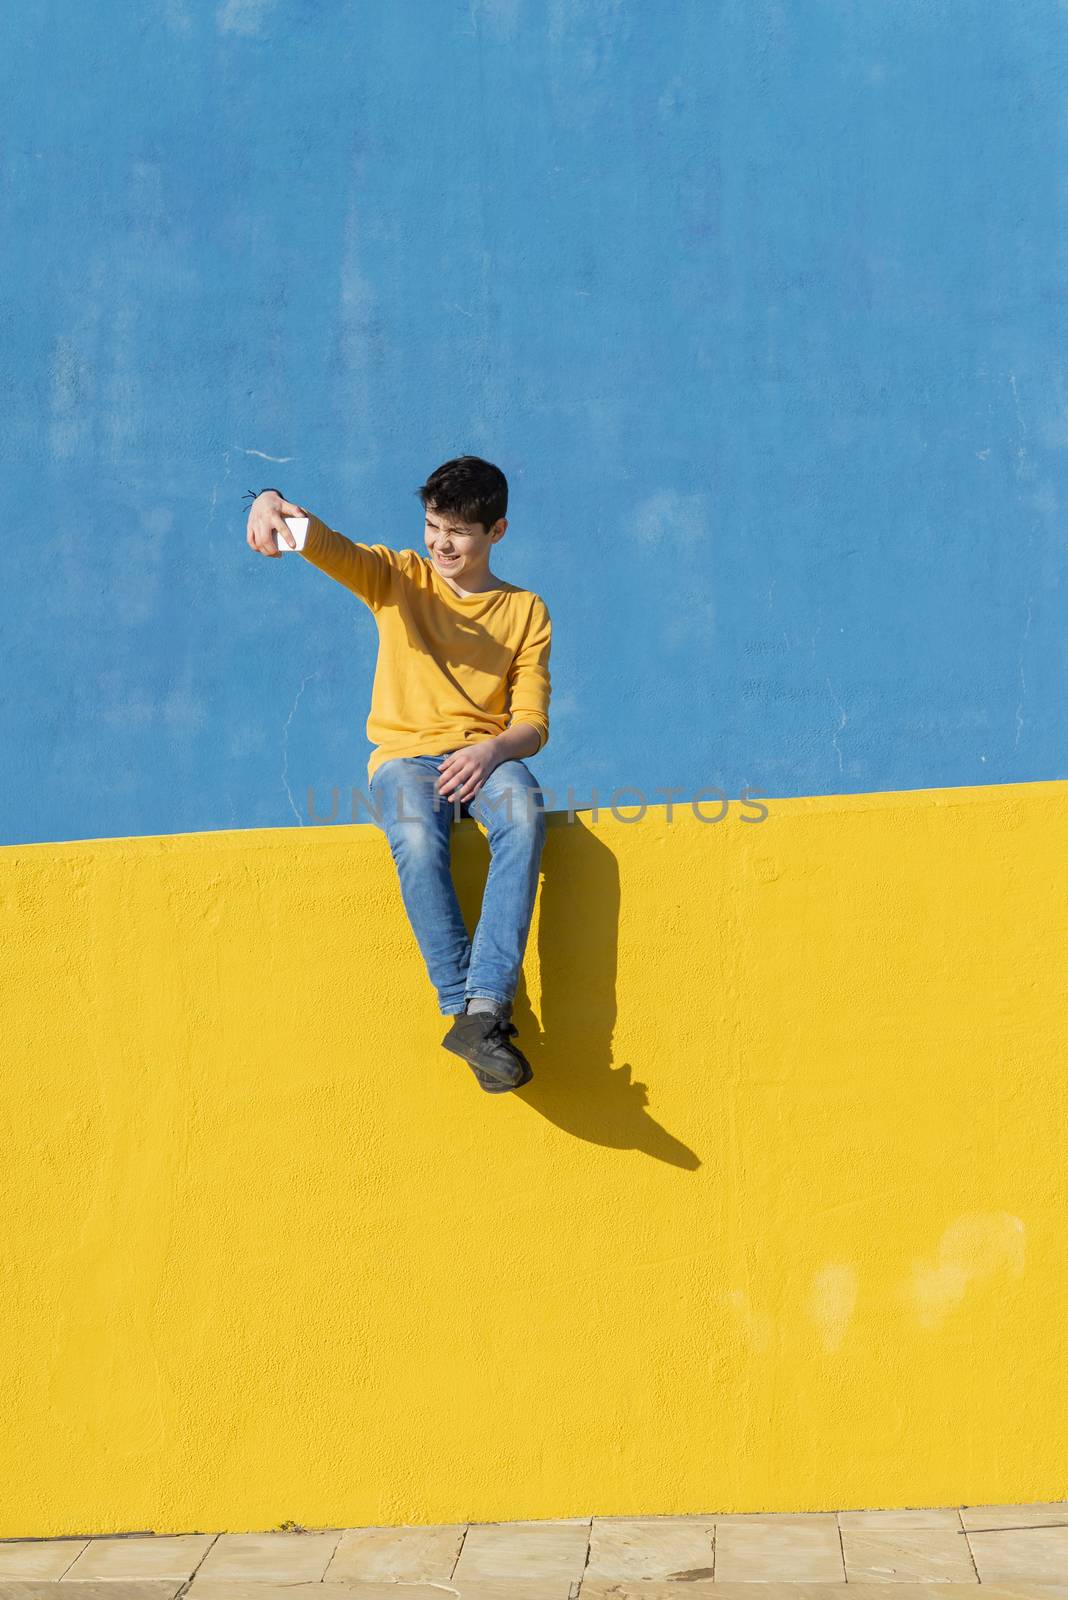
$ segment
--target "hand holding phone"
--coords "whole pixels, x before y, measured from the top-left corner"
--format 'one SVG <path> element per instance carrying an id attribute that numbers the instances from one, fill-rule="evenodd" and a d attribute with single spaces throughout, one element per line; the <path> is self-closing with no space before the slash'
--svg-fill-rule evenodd
<path id="1" fill-rule="evenodd" d="M 295 547 L 298 552 L 303 550 L 307 535 L 309 520 L 308 516 L 286 516 L 284 520 L 295 540 Z M 284 539 L 276 535 L 279 553 L 286 553 L 290 548 L 286 543 Z"/>
<path id="2" fill-rule="evenodd" d="M 299 504 L 286 501 L 276 489 L 263 490 L 255 499 L 250 509 L 245 540 L 258 553 L 274 558 L 290 549 L 303 550 L 309 526 L 309 514 Z M 293 543 L 288 543 L 287 532 Z"/>

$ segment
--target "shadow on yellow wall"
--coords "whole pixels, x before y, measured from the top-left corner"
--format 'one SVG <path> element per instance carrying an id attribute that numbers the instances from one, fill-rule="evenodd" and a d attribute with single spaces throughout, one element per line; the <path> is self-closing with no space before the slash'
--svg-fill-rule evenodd
<path id="1" fill-rule="evenodd" d="M 629 1061 L 613 1065 L 613 1037 L 616 1028 L 620 906 L 620 865 L 614 844 L 626 828 L 643 827 L 644 820 L 624 824 L 605 811 L 599 824 L 592 824 L 579 813 L 569 822 L 566 813 L 551 813 L 531 943 L 537 946 L 540 1026 L 524 979 L 516 996 L 513 1014 L 520 1031 L 517 1040 L 535 1072 L 534 1080 L 520 1091 L 524 1099 L 563 1131 L 598 1144 L 643 1151 L 653 1157 L 692 1170 L 701 1164 L 696 1154 L 664 1129 L 648 1111 L 647 1085 L 635 1079 Z M 469 818 L 454 824 L 454 879 L 469 934 L 473 937 L 490 859 L 485 831 Z M 555 1093 L 554 1044 L 560 1059 L 572 1063 L 570 1074 L 583 1093 Z M 657 808 L 650 826 L 663 838 L 664 808 Z M 657 920 L 657 906 L 650 905 L 648 915 Z"/>

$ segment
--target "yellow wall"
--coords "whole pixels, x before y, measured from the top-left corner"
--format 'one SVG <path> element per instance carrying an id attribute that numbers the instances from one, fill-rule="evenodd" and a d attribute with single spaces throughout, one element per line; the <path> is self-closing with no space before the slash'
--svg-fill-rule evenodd
<path id="1" fill-rule="evenodd" d="M 520 1095 L 487 1096 L 439 1040 L 446 1029 L 407 926 L 385 838 L 370 824 L 10 847 L 0 853 L 4 949 L 0 1536 L 327 1525 L 1046 1500 L 1068 1495 L 1066 1144 L 1068 783 L 768 802 L 767 821 L 706 824 L 660 806 L 637 822 L 552 815 L 517 1021 L 537 1077 Z M 473 920 L 486 858 L 485 836 L 468 820 L 456 829 L 456 877 Z"/>

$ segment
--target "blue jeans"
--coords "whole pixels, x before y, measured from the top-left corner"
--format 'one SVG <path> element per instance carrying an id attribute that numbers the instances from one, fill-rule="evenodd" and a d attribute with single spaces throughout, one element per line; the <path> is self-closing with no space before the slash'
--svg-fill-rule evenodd
<path id="1" fill-rule="evenodd" d="M 374 773 L 368 786 L 374 820 L 385 832 L 398 873 L 403 903 L 444 1016 L 463 1013 L 467 999 L 480 996 L 510 1005 L 517 988 L 536 896 L 546 825 L 542 794 L 535 778 L 521 759 L 507 759 L 492 770 L 474 797 L 465 802 L 434 793 L 434 784 L 447 753 L 388 759 Z M 451 874 L 451 824 L 469 814 L 486 827 L 492 856 L 474 940 L 469 940 Z"/>

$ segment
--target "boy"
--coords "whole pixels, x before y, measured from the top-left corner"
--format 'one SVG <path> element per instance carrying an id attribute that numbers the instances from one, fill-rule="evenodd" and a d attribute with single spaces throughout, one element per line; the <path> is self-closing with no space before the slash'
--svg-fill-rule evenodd
<path id="1" fill-rule="evenodd" d="M 255 497 L 248 517 L 247 543 L 260 554 L 277 557 L 279 540 L 296 547 L 285 516 L 309 516 L 303 557 L 351 590 L 372 610 L 379 631 L 379 648 L 366 734 L 376 746 L 367 765 L 372 814 L 388 838 L 407 914 L 443 1014 L 455 1018 L 442 1044 L 470 1064 L 483 1090 L 501 1093 L 530 1081 L 533 1069 L 511 1040 L 518 1032 L 510 1013 L 533 913 L 546 823 L 537 782 L 524 762 L 547 742 L 551 619 L 541 597 L 500 579 L 489 570 L 490 551 L 505 535 L 508 482 L 499 468 L 477 457 L 463 456 L 442 464 L 416 492 L 423 504 L 426 553 L 352 541 L 271 488 Z M 466 813 L 485 825 L 492 855 L 478 927 L 469 941 L 451 877 L 451 826 Z"/>

